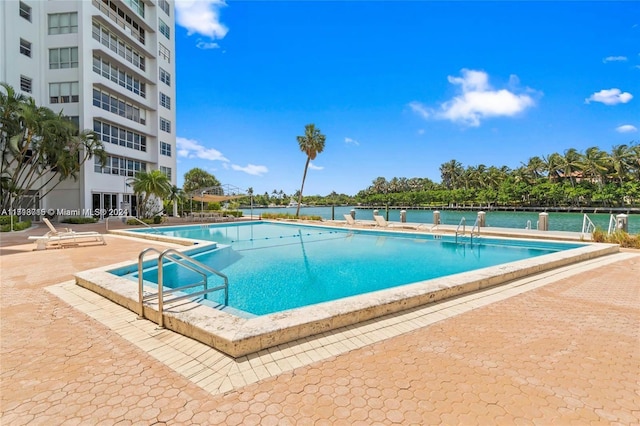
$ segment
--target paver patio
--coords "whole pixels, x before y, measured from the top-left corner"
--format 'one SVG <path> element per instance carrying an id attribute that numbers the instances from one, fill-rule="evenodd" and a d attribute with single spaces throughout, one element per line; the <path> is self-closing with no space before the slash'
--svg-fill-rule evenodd
<path id="1" fill-rule="evenodd" d="M 382 337 L 368 341 L 351 330 L 324 337 L 340 350 L 314 358 L 298 355 L 291 346 L 268 351 L 276 369 L 250 382 L 218 387 L 215 393 L 197 373 L 190 374 L 179 353 L 161 362 L 153 350 L 144 350 L 130 324 L 135 324 L 169 347 L 183 348 L 199 360 L 210 352 L 169 331 L 158 331 L 147 321 L 134 322 L 134 314 L 114 306 L 112 312 L 88 296 L 81 306 L 71 306 L 53 293 L 66 290 L 58 284 L 71 280 L 74 272 L 135 258 L 142 248 L 164 245 L 107 235 L 107 246 L 95 245 L 58 250 L 34 251 L 26 236 L 44 234 L 44 228 L 0 236 L 0 330 L 1 424 L 13 424 L 490 424 L 640 424 L 640 253 L 629 251 L 563 270 L 512 288 L 514 295 L 497 297 L 490 305 L 479 301 L 445 305 L 431 325 L 412 327 L 394 317 L 379 320 L 393 323 L 393 327 L 380 330 Z M 74 226 L 79 230 L 104 230 L 104 225 Z M 233 368 L 253 365 L 249 358 L 243 363 L 232 363 Z M 359 343 L 350 345 L 346 339 L 350 336 Z M 303 344 L 314 346 L 311 338 Z"/>

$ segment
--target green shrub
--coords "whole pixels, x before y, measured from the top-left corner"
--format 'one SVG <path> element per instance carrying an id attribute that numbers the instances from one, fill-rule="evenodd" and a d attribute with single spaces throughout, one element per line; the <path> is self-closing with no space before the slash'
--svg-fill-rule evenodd
<path id="1" fill-rule="evenodd" d="M 0 216 L 0 225 L 6 225 L 11 223 L 11 216 L 7 215 L 2 215 L 4 216 Z M 16 223 L 18 222 L 18 216 L 13 216 L 13 222 Z"/>
<path id="2" fill-rule="evenodd" d="M 243 216 L 243 212 L 239 210 L 226 210 L 222 213 L 227 216 L 232 216 L 238 218 Z"/>
<path id="3" fill-rule="evenodd" d="M 154 216 L 153 220 L 153 224 L 158 224 L 162 223 L 162 219 L 164 219 L 160 216 Z"/>
<path id="4" fill-rule="evenodd" d="M 18 218 L 14 215 L 13 231 L 19 231 L 24 230 L 30 228 L 32 224 L 32 220 L 27 220 L 18 222 Z M 10 232 L 11 230 L 10 216 L 2 216 L 2 218 L 9 218 L 6 224 L 0 225 L 0 232 Z"/>
<path id="5" fill-rule="evenodd" d="M 154 219 L 153 218 L 147 219 L 149 218 L 146 218 L 142 219 L 137 219 L 139 220 L 133 219 L 128 219 L 126 222 L 127 225 L 141 225 L 140 222 L 141 221 L 149 225 L 154 223 Z"/>
<path id="6" fill-rule="evenodd" d="M 287 220 L 292 219 L 296 219 L 296 216 L 294 214 L 286 213 L 270 213 L 266 212 L 261 215 L 263 219 L 282 219 Z M 319 216 L 301 216 L 297 219 L 302 220 L 310 220 L 321 221 L 323 217 Z"/>
<path id="7" fill-rule="evenodd" d="M 69 217 L 62 220 L 61 221 L 62 223 L 77 224 L 81 224 L 96 223 L 97 219 L 90 217 Z"/>

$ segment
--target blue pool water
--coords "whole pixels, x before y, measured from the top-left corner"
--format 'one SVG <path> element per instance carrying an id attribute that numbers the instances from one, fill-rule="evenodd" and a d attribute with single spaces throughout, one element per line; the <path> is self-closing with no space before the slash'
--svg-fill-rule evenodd
<path id="1" fill-rule="evenodd" d="M 193 255 L 194 258 L 224 273 L 229 279 L 229 306 L 254 315 L 262 315 L 458 273 L 515 261 L 582 246 L 582 244 L 475 238 L 472 245 L 467 237 L 456 242 L 453 237 L 447 235 L 437 239 L 431 235 L 378 232 L 374 231 L 304 226 L 297 224 L 254 223 L 247 223 L 161 228 L 163 234 L 170 236 L 215 241 L 219 243 L 219 249 Z M 198 275 L 174 264 L 165 264 L 164 281 L 166 286 L 196 283 Z M 144 272 L 144 279 L 157 283 L 157 267 Z M 222 303 L 223 294 L 209 294 L 208 299 L 217 303 Z M 219 278 L 211 277 L 211 285 L 220 284 Z M 137 281 L 137 273 L 127 275 Z"/>

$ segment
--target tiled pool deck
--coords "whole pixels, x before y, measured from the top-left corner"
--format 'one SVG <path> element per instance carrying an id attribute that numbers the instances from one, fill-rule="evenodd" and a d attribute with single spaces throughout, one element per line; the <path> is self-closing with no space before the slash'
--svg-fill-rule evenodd
<path id="1" fill-rule="evenodd" d="M 107 235 L 107 246 L 97 245 L 35 252 L 26 236 L 44 234 L 44 228 L 0 236 L 1 320 L 0 328 L 1 424 L 313 424 L 640 424 L 640 252 L 626 251 L 516 281 L 497 288 L 374 320 L 233 360 L 204 345 L 167 330 L 157 330 L 155 325 L 71 282 L 75 272 L 132 259 L 145 247 L 167 245 Z M 76 230 L 104 230 L 104 225 L 84 225 Z"/>

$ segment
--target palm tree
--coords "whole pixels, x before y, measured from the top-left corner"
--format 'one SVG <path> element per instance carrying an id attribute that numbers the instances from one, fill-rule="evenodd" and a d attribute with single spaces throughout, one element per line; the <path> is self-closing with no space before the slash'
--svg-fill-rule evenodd
<path id="1" fill-rule="evenodd" d="M 130 182 L 134 191 L 137 196 L 143 196 L 142 201 L 140 202 L 138 207 L 143 217 L 150 217 L 159 212 L 155 212 L 151 210 L 152 206 L 150 205 L 153 197 L 163 198 L 171 193 L 171 184 L 168 176 L 159 170 L 152 170 L 148 172 L 138 172 L 134 177 L 130 179 Z"/>
<path id="2" fill-rule="evenodd" d="M 176 185 L 172 185 L 167 196 L 168 200 L 172 202 L 173 206 L 173 216 L 178 218 L 178 204 L 183 205 L 184 194 L 181 188 L 177 187 Z"/>
<path id="3" fill-rule="evenodd" d="M 613 146 L 610 156 L 611 161 L 611 165 L 614 171 L 614 174 L 617 178 L 621 186 L 623 184 L 625 176 L 626 176 L 629 170 L 633 168 L 633 152 L 631 148 L 625 144 Z"/>
<path id="4" fill-rule="evenodd" d="M 382 177 L 377 177 L 372 183 L 371 189 L 374 194 L 385 194 L 389 192 L 389 182 L 387 182 L 386 178 Z"/>
<path id="5" fill-rule="evenodd" d="M 464 170 L 461 163 L 455 160 L 450 160 L 450 161 L 441 165 L 440 168 L 442 183 L 446 189 L 457 189 L 462 176 L 464 172 Z"/>
<path id="6" fill-rule="evenodd" d="M 637 143 L 631 143 L 630 148 L 632 155 L 631 162 L 632 166 L 630 168 L 630 173 L 633 173 L 638 180 L 640 180 L 640 143 L 636 142 Z"/>
<path id="7" fill-rule="evenodd" d="M 307 155 L 307 160 L 305 166 L 301 187 L 299 194 L 298 203 L 296 214 L 296 217 L 299 217 L 300 208 L 302 201 L 303 190 L 307 172 L 310 161 L 316 158 L 317 154 L 321 153 L 324 149 L 326 136 L 320 133 L 320 129 L 316 129 L 315 124 L 309 124 L 305 126 L 305 134 L 302 136 L 297 136 L 297 140 L 301 151 Z"/>
<path id="8" fill-rule="evenodd" d="M 533 179 L 535 181 L 542 176 L 542 173 L 545 167 L 544 161 L 538 156 L 533 156 L 535 157 L 530 157 L 526 165 L 526 169 L 527 171 Z"/>
<path id="9" fill-rule="evenodd" d="M 592 181 L 597 181 L 600 188 L 603 186 L 604 181 L 604 177 L 607 173 L 609 160 L 608 154 L 597 147 L 590 147 L 585 150 L 580 166 L 584 173 L 585 177 L 589 177 Z"/>
<path id="10" fill-rule="evenodd" d="M 544 168 L 547 172 L 547 176 L 549 181 L 557 181 L 561 168 L 562 156 L 557 153 L 553 153 L 547 156 L 543 156 L 543 160 Z"/>
<path id="11" fill-rule="evenodd" d="M 39 197 L 43 198 L 63 181 L 69 179 L 76 180 L 84 163 L 95 155 L 99 159 L 98 163 L 104 163 L 106 156 L 102 143 L 92 131 L 79 132 L 77 126 L 61 113 L 56 113 L 49 108 L 38 106 L 33 99 L 16 94 L 15 90 L 6 84 L 0 84 L 6 93 L 0 92 L 0 145 L 1 157 L 0 168 L 2 209 L 8 207 L 13 201 L 30 192 L 38 193 Z"/>
<path id="12" fill-rule="evenodd" d="M 573 188 L 575 185 L 574 176 L 574 172 L 580 170 L 581 162 L 581 156 L 579 152 L 574 148 L 570 148 L 565 151 L 564 156 L 560 156 L 560 168 L 562 171 L 565 178 L 568 177 Z"/>

